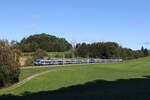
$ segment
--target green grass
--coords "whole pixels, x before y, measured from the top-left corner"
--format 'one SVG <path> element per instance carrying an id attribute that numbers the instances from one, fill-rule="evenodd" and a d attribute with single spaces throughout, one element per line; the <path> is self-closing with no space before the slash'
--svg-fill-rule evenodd
<path id="1" fill-rule="evenodd" d="M 21 69 L 21 71 L 19 79 L 20 81 L 24 79 L 37 73 L 42 72 L 48 70 L 56 68 L 54 67 L 42 67 L 44 68 L 40 68 L 30 69 Z"/>
<path id="2" fill-rule="evenodd" d="M 63 54 L 68 52 L 70 51 L 65 51 L 67 52 L 47 52 L 48 55 L 54 57 L 57 55 L 59 56 L 63 56 Z M 33 52 L 27 52 L 29 53 L 25 52 L 27 53 L 22 53 L 22 56 L 32 56 L 33 54 Z"/>
<path id="3" fill-rule="evenodd" d="M 47 52 L 48 56 L 52 58 L 61 58 L 65 57 L 65 54 L 71 54 L 71 51 L 66 51 L 64 52 Z M 33 56 L 33 52 L 25 53 L 26 52 L 22 53 L 22 56 Z M 74 57 L 77 59 L 86 59 L 88 58 L 78 57 Z"/>
<path id="4" fill-rule="evenodd" d="M 21 54 L 23 55 L 21 56 L 32 56 L 33 54 L 33 52 L 25 52 Z"/>
<path id="5" fill-rule="evenodd" d="M 50 55 L 54 56 L 58 54 L 58 55 L 62 55 L 66 52 L 48 52 L 48 55 Z"/>
<path id="6" fill-rule="evenodd" d="M 48 56 L 49 56 L 53 58 L 57 57 L 60 58 L 58 57 L 63 57 L 65 53 L 67 53 L 67 51 L 65 52 L 48 52 Z"/>
<path id="7" fill-rule="evenodd" d="M 150 85 L 149 87 L 150 82 L 149 78 L 144 77 L 150 75 L 150 57 L 145 57 L 147 58 L 143 58 L 121 63 L 105 63 L 101 64 L 83 65 L 61 67 L 57 68 L 62 70 L 55 71 L 42 75 L 31 80 L 22 86 L 14 90 L 3 93 L 6 94 L 20 95 L 26 92 L 30 92 L 26 94 L 31 96 L 36 95 L 45 96 L 50 95 L 53 99 L 58 96 L 63 99 L 65 100 L 67 95 L 72 99 L 72 98 L 77 97 L 81 97 L 87 100 L 92 100 L 89 98 L 94 96 L 97 100 L 98 100 L 99 95 L 105 98 L 110 97 L 111 97 L 111 99 L 116 96 L 123 97 L 131 97 L 133 99 L 140 95 L 136 95 L 138 94 L 145 95 L 142 97 L 146 97 L 150 92 Z M 29 72 L 25 72 L 25 69 L 22 73 L 21 79 L 27 75 L 23 76 L 23 74 L 31 73 Z M 45 95 L 41 93 L 49 93 Z M 32 70 L 31 72 L 35 69 L 29 69 Z M 38 69 L 41 70 L 45 70 L 43 69 Z M 40 93 L 37 92 L 42 92 Z"/>

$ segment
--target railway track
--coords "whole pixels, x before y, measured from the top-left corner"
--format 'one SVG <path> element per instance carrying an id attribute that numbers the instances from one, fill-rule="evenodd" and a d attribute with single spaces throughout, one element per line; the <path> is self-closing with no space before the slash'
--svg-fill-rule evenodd
<path id="1" fill-rule="evenodd" d="M 39 68 L 51 67 L 55 67 L 68 66 L 72 66 L 81 65 L 94 64 L 101 64 L 99 63 L 86 63 L 82 64 L 69 64 L 57 65 L 49 65 L 37 66 L 24 66 L 19 68 L 24 69 L 26 69 Z M 113 62 L 112 61 L 112 63 L 113 63 Z"/>

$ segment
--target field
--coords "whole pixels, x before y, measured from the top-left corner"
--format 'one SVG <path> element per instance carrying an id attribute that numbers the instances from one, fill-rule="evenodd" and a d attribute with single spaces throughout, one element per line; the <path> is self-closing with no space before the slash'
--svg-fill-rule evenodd
<path id="1" fill-rule="evenodd" d="M 63 54 L 68 52 L 70 51 L 65 51 L 67 52 L 47 52 L 48 55 L 52 57 L 59 56 L 63 56 Z M 29 52 L 31 53 L 23 53 L 22 56 L 32 56 L 33 54 L 33 52 Z"/>
<path id="2" fill-rule="evenodd" d="M 149 98 L 150 90 L 150 57 L 145 57 L 147 58 L 143 58 L 134 60 L 127 61 L 122 63 L 110 63 L 96 64 L 69 66 L 59 67 L 52 68 L 55 69 L 55 70 L 46 74 L 37 77 L 29 81 L 23 85 L 13 90 L 1 93 L 1 98 L 4 99 L 15 99 L 29 100 L 33 99 L 40 100 L 50 99 L 55 100 L 145 100 Z M 41 72 L 47 70 L 52 70 L 49 68 L 40 68 L 38 69 L 22 69 L 20 79 L 22 80 L 36 73 Z M 4 94 L 7 96 L 2 96 Z"/>
<path id="3" fill-rule="evenodd" d="M 21 69 L 20 77 L 19 78 L 20 81 L 24 79 L 37 73 L 41 72 L 52 69 L 56 69 L 54 67 L 50 68 L 52 67 L 44 67 L 46 68 L 42 68 L 28 69 Z"/>
<path id="4" fill-rule="evenodd" d="M 70 55 L 72 58 L 73 54 L 72 56 L 72 51 L 67 51 L 63 52 L 47 52 L 48 56 L 48 57 L 53 58 L 62 58 L 67 57 L 65 58 L 70 58 Z M 26 57 L 29 56 L 33 56 L 33 52 L 28 52 L 30 53 L 22 53 L 22 56 Z M 80 57 L 76 57 L 76 59 L 88 59 L 86 58 Z"/>

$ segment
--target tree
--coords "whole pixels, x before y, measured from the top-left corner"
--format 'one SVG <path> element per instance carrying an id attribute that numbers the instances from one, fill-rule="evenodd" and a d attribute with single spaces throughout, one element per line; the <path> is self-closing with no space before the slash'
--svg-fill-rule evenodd
<path id="1" fill-rule="evenodd" d="M 117 49 L 118 51 L 119 45 L 117 43 L 113 42 L 105 42 L 107 43 L 102 43 L 103 47 L 102 45 L 102 57 L 100 57 L 106 59 L 117 58 Z"/>
<path id="2" fill-rule="evenodd" d="M 117 51 L 119 47 L 120 46 L 116 43 L 112 42 L 108 42 L 104 43 L 105 42 L 99 42 L 99 43 L 85 44 L 87 43 L 78 44 L 76 47 L 76 51 L 78 55 L 78 56 L 83 57 L 99 58 L 105 59 L 116 58 L 117 58 L 118 54 Z"/>
<path id="3" fill-rule="evenodd" d="M 142 45 L 141 50 L 142 54 L 143 52 L 143 56 L 148 56 L 149 54 L 149 52 L 147 48 L 144 48 Z"/>
<path id="4" fill-rule="evenodd" d="M 38 34 L 32 35 L 26 38 L 23 38 L 20 43 L 20 45 L 22 49 L 23 52 L 35 52 L 38 48 L 39 50 L 39 48 L 48 52 L 62 52 L 70 50 L 72 47 L 70 43 L 63 38 L 59 38 L 55 36 L 50 35 L 45 33 L 41 33 L 43 34 Z"/>
<path id="5" fill-rule="evenodd" d="M 144 54 L 144 56 L 148 56 L 149 54 L 149 53 L 148 49 L 145 48 L 143 52 Z"/>
<path id="6" fill-rule="evenodd" d="M 141 49 L 142 52 L 144 52 L 144 46 L 142 46 Z"/>
<path id="7" fill-rule="evenodd" d="M 8 86 L 9 85 L 19 81 L 19 75 L 20 71 L 19 66 L 19 54 L 20 53 L 16 52 L 20 50 L 16 50 L 19 48 L 15 48 L 14 45 L 10 45 L 7 41 L 0 40 L 0 87 Z"/>
<path id="8" fill-rule="evenodd" d="M 47 52 L 41 49 L 37 49 L 33 55 L 34 57 L 34 59 L 42 59 L 46 56 L 48 56 Z"/>
<path id="9" fill-rule="evenodd" d="M 133 59 L 134 57 L 134 51 L 132 49 L 128 48 L 122 48 L 122 56 L 121 54 L 122 59 L 128 60 L 129 59 Z"/>
<path id="10" fill-rule="evenodd" d="M 149 54 L 149 52 L 147 48 L 146 50 L 143 46 L 141 49 L 142 50 L 135 51 L 129 48 L 124 48 L 120 46 L 118 46 L 120 45 L 114 42 L 97 42 L 99 43 L 85 44 L 87 43 L 77 44 L 77 45 L 75 49 L 76 49 L 76 56 L 83 57 L 99 58 L 104 59 L 118 59 L 118 58 L 127 60 L 129 59 L 140 58 L 138 57 L 148 56 Z"/>
<path id="11" fill-rule="evenodd" d="M 81 43 L 83 44 L 77 44 L 76 48 L 76 52 L 78 56 L 83 57 L 88 57 L 89 55 L 89 49 L 87 44 L 85 43 Z"/>

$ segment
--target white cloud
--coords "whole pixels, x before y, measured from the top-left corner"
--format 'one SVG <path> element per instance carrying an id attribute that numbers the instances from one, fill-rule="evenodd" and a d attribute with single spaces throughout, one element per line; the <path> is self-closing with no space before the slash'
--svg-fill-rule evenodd
<path id="1" fill-rule="evenodd" d="M 141 42 L 139 43 L 137 44 L 139 45 L 150 45 L 150 42 Z"/>
<path id="2" fill-rule="evenodd" d="M 145 24 L 144 20 L 139 20 L 135 22 L 137 23 L 135 24 Z"/>
<path id="3" fill-rule="evenodd" d="M 24 26 L 23 25 L 22 29 L 29 30 L 35 29 L 36 25 L 34 24 L 29 24 Z"/>
<path id="4" fill-rule="evenodd" d="M 33 16 L 31 17 L 33 20 L 37 20 L 41 18 L 41 16 Z"/>
<path id="5" fill-rule="evenodd" d="M 102 42 L 111 42 L 113 41 L 105 40 L 92 40 L 91 43 L 95 43 Z"/>

